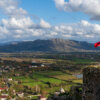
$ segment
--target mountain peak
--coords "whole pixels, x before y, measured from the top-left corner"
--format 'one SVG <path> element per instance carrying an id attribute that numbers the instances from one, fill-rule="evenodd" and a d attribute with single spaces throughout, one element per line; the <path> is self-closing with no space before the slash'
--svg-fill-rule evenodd
<path id="1" fill-rule="evenodd" d="M 68 40 L 64 39 L 56 38 L 55 39 L 41 40 L 40 39 L 33 41 L 19 42 L 12 44 L 12 43 L 7 45 L 1 46 L 0 47 L 0 51 L 3 52 L 38 52 L 36 51 L 43 52 L 78 52 L 89 51 L 100 50 L 99 48 L 95 49 L 93 44 L 91 43 L 86 42 L 82 41 L 84 42 L 74 40 L 70 40 L 66 39 Z"/>

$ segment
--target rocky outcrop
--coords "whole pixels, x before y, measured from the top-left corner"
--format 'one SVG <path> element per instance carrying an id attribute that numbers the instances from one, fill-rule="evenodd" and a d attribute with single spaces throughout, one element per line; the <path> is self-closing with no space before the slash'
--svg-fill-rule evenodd
<path id="1" fill-rule="evenodd" d="M 78 86 L 73 86 L 71 87 L 70 96 L 72 99 L 70 100 L 82 100 L 82 86 L 80 85 Z"/>
<path id="2" fill-rule="evenodd" d="M 81 100 L 100 100 L 100 68 L 90 67 L 86 68 L 83 70 L 83 99 Z"/>

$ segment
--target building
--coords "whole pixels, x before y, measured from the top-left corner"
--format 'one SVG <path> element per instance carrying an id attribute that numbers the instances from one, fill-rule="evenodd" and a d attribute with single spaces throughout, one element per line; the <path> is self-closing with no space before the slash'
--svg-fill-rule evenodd
<path id="1" fill-rule="evenodd" d="M 8 91 L 8 88 L 4 87 L 6 88 L 0 88 L 0 92 L 6 90 Z"/>
<path id="2" fill-rule="evenodd" d="M 41 100 L 46 100 L 48 99 L 42 96 L 38 99 Z"/>
<path id="3" fill-rule="evenodd" d="M 24 93 L 17 93 L 18 97 L 23 98 L 24 97 Z"/>
<path id="4" fill-rule="evenodd" d="M 0 100 L 7 100 L 8 96 L 0 96 Z"/>
<path id="5" fill-rule="evenodd" d="M 8 81 L 12 81 L 14 79 L 10 78 L 9 77 Z"/>
<path id="6" fill-rule="evenodd" d="M 60 93 L 65 93 L 65 91 L 62 87 L 60 90 Z"/>
<path id="7" fill-rule="evenodd" d="M 44 67 L 46 66 L 42 63 L 36 62 L 32 62 L 30 66 L 28 67 L 30 68 L 43 67 Z"/>

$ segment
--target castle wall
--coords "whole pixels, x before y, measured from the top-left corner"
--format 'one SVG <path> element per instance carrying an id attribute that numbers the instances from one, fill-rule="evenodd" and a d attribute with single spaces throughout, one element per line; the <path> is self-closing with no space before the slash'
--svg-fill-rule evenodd
<path id="1" fill-rule="evenodd" d="M 81 100 L 100 100 L 100 68 L 91 67 L 89 68 L 85 68 L 83 71 L 83 99 Z"/>

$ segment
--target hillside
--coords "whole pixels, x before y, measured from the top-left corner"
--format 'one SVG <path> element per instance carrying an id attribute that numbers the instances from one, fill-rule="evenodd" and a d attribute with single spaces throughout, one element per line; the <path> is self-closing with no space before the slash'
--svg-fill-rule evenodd
<path id="1" fill-rule="evenodd" d="M 100 50 L 100 48 L 94 48 L 94 44 L 86 42 L 83 42 L 71 40 L 57 39 L 51 39 L 49 40 L 37 40 L 33 41 L 19 42 L 12 43 L 1 46 L 0 47 L 0 52 L 78 52 L 87 51 L 91 51 Z"/>

